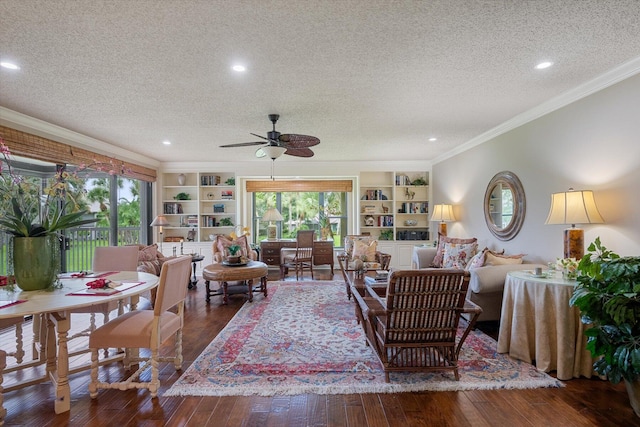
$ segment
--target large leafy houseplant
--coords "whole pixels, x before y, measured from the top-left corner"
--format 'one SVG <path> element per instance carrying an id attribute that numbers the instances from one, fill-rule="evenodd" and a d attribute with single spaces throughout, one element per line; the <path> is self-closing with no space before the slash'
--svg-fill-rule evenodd
<path id="1" fill-rule="evenodd" d="M 0 218 L 0 229 L 5 232 L 15 237 L 38 237 L 50 235 L 66 229 L 96 222 L 95 218 L 86 218 L 88 212 L 80 208 L 78 202 L 72 195 L 71 187 L 75 182 L 75 175 L 62 169 L 58 171 L 48 185 L 40 191 L 36 185 L 15 172 L 11 165 L 10 152 L 0 138 L 0 148 L 7 171 L 3 171 L 2 161 L 0 164 L 0 195 L 4 206 L 8 206 Z"/>
<path id="2" fill-rule="evenodd" d="M 617 383 L 624 378 L 636 414 L 640 416 L 640 405 L 635 400 L 629 387 L 636 387 L 640 390 L 640 257 L 621 257 L 617 254 L 606 249 L 597 238 L 588 248 L 588 253 L 583 257 L 578 266 L 577 284 L 571 299 L 570 303 L 580 309 L 583 323 L 593 325 L 584 332 L 588 336 L 587 347 L 594 357 L 600 357 L 594 364 L 594 370 L 601 375 L 606 375 L 612 383 Z"/>
<path id="3" fill-rule="evenodd" d="M 9 282 L 16 283 L 22 290 L 34 290 L 43 289 L 53 285 L 59 266 L 60 244 L 59 235 L 62 230 L 96 222 L 97 218 L 86 218 L 88 212 L 80 207 L 76 196 L 85 189 L 77 190 L 81 181 L 76 175 L 59 168 L 54 176 L 45 187 L 16 173 L 12 165 L 9 149 L 0 138 L 0 152 L 2 156 L 0 163 L 0 203 L 3 213 L 0 217 L 0 230 L 11 236 L 8 247 L 8 268 Z"/>

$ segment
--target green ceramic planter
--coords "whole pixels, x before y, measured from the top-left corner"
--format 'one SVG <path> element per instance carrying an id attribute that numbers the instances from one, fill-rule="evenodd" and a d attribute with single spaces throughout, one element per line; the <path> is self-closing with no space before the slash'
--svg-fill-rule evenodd
<path id="1" fill-rule="evenodd" d="M 57 268 L 57 251 L 60 250 L 56 236 L 46 236 L 44 237 L 15 237 L 13 245 L 13 263 L 17 286 L 24 291 L 41 290 L 50 286 L 54 281 Z"/>

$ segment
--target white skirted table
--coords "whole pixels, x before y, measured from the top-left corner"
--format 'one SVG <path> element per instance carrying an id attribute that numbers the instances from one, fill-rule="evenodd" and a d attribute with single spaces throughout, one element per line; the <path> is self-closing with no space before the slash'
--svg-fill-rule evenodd
<path id="1" fill-rule="evenodd" d="M 70 410 L 71 397 L 68 379 L 69 369 L 69 355 L 67 345 L 72 316 L 69 310 L 115 300 L 131 298 L 131 310 L 136 309 L 137 298 L 140 294 L 156 287 L 160 278 L 151 274 L 132 271 L 125 271 L 112 273 L 105 278 L 115 282 L 122 282 L 123 287 L 132 286 L 115 293 L 102 295 L 81 295 L 87 288 L 86 283 L 96 278 L 77 278 L 61 279 L 63 287 L 52 291 L 24 291 L 17 293 L 16 299 L 23 302 L 0 308 L 0 319 L 30 315 L 37 316 L 43 315 L 48 327 L 46 350 L 47 356 L 46 368 L 47 374 L 41 381 L 51 380 L 55 388 L 55 400 L 54 405 L 55 413 L 62 413 Z M 33 384 L 32 380 L 23 385 Z"/>
<path id="2" fill-rule="evenodd" d="M 557 371 L 557 379 L 568 380 L 582 376 L 589 377 L 593 376 L 593 360 L 590 353 L 586 348 L 587 337 L 583 333 L 587 326 L 581 322 L 579 309 L 568 305 L 576 282 L 564 280 L 560 277 L 546 278 L 537 278 L 529 271 L 514 271 L 507 273 L 504 290 L 497 350 L 501 353 L 508 353 L 510 356 L 529 363 L 535 362 L 536 367 L 544 372 Z"/>

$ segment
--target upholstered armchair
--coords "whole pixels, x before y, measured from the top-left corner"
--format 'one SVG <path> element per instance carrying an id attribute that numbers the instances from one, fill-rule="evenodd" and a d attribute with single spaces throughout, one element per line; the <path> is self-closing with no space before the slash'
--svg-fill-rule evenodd
<path id="1" fill-rule="evenodd" d="M 220 263 L 225 259 L 227 248 L 233 245 L 239 245 L 241 248 L 241 256 L 249 260 L 257 261 L 258 257 L 257 252 L 251 248 L 249 241 L 246 235 L 239 236 L 235 239 L 224 235 L 217 235 L 212 245 L 213 259 L 213 263 Z"/>
<path id="2" fill-rule="evenodd" d="M 386 287 L 366 285 L 364 295 L 360 294 L 357 289 L 353 288 L 356 315 L 365 333 L 367 342 L 374 350 L 384 368 L 385 380 L 389 383 L 389 373 L 393 371 L 429 371 L 452 370 L 459 381 L 458 366 L 458 356 L 464 342 L 483 309 L 465 298 L 469 282 L 469 273 L 459 269 L 433 269 L 431 270 L 404 270 L 391 272 Z M 463 333 L 458 337 L 458 324 L 463 313 L 471 314 L 471 320 L 467 323 Z"/>
<path id="3" fill-rule="evenodd" d="M 163 263 L 176 257 L 174 256 L 165 257 L 158 249 L 157 243 L 150 245 L 138 245 L 138 262 L 137 271 L 153 274 L 159 277 Z"/>
<path id="4" fill-rule="evenodd" d="M 351 271 L 355 270 L 355 262 L 358 258 L 364 262 L 364 267 L 368 270 L 388 270 L 392 255 L 381 252 L 377 250 L 377 241 L 374 237 L 366 235 L 347 235 L 344 239 L 344 243 L 345 251 L 337 255 L 341 268 L 345 271 Z"/>

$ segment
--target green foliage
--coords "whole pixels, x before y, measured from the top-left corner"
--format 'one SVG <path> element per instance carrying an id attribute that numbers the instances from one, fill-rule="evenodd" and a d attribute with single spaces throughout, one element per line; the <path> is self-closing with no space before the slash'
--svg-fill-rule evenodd
<path id="1" fill-rule="evenodd" d="M 234 225 L 231 219 L 232 218 L 226 217 L 221 219 L 220 220 L 220 226 L 232 226 Z"/>
<path id="2" fill-rule="evenodd" d="M 393 240 L 393 230 L 391 229 L 388 229 L 380 231 L 379 239 L 382 240 Z"/>
<path id="3" fill-rule="evenodd" d="M 179 200 L 190 200 L 190 196 L 189 194 L 184 192 L 179 192 L 174 198 L 174 199 Z"/>
<path id="4" fill-rule="evenodd" d="M 623 378 L 629 381 L 633 381 L 640 377 L 640 257 L 622 257 L 606 249 L 598 238 L 588 247 L 588 253 L 580 262 L 578 268 L 579 274 L 574 292 L 569 304 L 579 308 L 582 314 L 582 323 L 594 325 L 584 333 L 588 336 L 587 347 L 594 357 L 603 356 L 593 364 L 596 372 L 609 378 L 613 383 L 617 383 Z"/>
<path id="5" fill-rule="evenodd" d="M 426 180 L 427 179 L 421 178 L 423 177 L 418 177 L 411 182 L 411 185 L 418 186 L 423 186 L 428 184 Z"/>
<path id="6" fill-rule="evenodd" d="M 241 250 L 241 246 L 237 245 L 231 245 L 227 248 L 229 252 L 230 256 L 234 256 L 238 255 L 239 251 Z"/>

